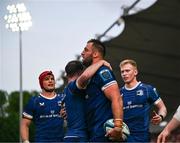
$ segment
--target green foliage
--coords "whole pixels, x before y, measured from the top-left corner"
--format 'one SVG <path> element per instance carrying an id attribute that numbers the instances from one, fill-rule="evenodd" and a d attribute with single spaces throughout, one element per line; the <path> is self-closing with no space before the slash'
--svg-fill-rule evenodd
<path id="1" fill-rule="evenodd" d="M 19 95 L 20 95 L 18 91 L 16 91 L 12 92 L 9 96 L 9 105 L 7 109 L 7 112 L 11 114 L 12 113 L 19 113 Z"/>
<path id="2" fill-rule="evenodd" d="M 19 142 L 19 135 L 20 137 L 19 130 L 19 122 L 20 124 L 19 115 L 19 95 L 20 95 L 18 91 L 13 91 L 15 92 L 10 93 L 10 95 L 8 95 L 9 99 L 9 105 L 6 110 L 6 111 L 8 114 L 8 116 L 6 117 L 0 117 L 0 142 Z M 36 94 L 36 95 L 39 94 L 37 91 L 27 92 L 29 91 L 24 91 L 23 94 L 23 106 L 25 106 L 30 98 L 31 97 Z M 30 127 L 30 141 L 34 141 L 34 130 L 35 128 L 33 124 L 31 124 Z M 0 101 L 0 103 L 3 104 L 7 102 L 6 99 L 5 101 L 3 95 L 8 93 L 0 90 L 0 100 L 2 99 L 2 101 Z"/>
<path id="3" fill-rule="evenodd" d="M 1 127 L 0 134 L 0 142 L 18 142 L 19 140 L 19 115 L 15 113 L 11 113 L 8 117 L 4 118 L 0 118 L 0 129 Z"/>
<path id="4" fill-rule="evenodd" d="M 7 92 L 0 90 L 0 116 L 2 116 L 3 118 L 4 114 L 4 107 L 2 107 L 6 104 L 4 103 L 7 103 L 7 97 L 6 99 Z"/>
<path id="5" fill-rule="evenodd" d="M 6 97 L 7 92 L 0 90 L 0 107 L 3 107 L 1 106 L 7 102 Z"/>

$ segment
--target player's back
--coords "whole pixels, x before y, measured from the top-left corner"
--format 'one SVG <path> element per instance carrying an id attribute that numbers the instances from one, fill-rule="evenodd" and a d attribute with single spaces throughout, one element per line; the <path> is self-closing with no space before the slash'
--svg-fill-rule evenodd
<path id="1" fill-rule="evenodd" d="M 67 115 L 67 131 L 65 137 L 66 138 L 70 137 L 74 137 L 87 138 L 87 128 L 85 116 L 85 109 L 84 104 L 85 104 L 84 100 L 85 92 L 84 92 L 76 87 L 76 85 L 75 81 L 71 82 L 70 82 L 64 90 L 65 96 L 64 100 L 65 104 L 66 111 Z"/>

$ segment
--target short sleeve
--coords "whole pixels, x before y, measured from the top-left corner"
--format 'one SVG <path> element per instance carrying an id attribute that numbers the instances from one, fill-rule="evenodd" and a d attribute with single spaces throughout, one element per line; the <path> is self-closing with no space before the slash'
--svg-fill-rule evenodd
<path id="1" fill-rule="evenodd" d="M 36 97 L 34 96 L 32 97 L 31 97 L 24 109 L 23 112 L 23 117 L 30 119 L 33 119 L 34 106 Z"/>
<path id="2" fill-rule="evenodd" d="M 97 79 L 99 80 L 95 80 L 99 82 L 98 84 L 101 88 L 101 90 L 103 90 L 110 86 L 111 85 L 117 83 L 117 82 L 113 73 L 111 70 L 104 66 L 99 69 L 101 70 L 98 70 Z"/>
<path id="3" fill-rule="evenodd" d="M 149 97 L 149 101 L 152 105 L 154 102 L 154 104 L 158 104 L 158 103 L 161 99 L 155 87 L 149 85 L 148 88 L 149 95 L 148 93 Z"/>

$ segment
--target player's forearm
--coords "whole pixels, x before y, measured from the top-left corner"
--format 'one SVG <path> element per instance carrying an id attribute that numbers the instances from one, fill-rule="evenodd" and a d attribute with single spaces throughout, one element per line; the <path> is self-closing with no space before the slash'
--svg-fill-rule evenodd
<path id="1" fill-rule="evenodd" d="M 80 88 L 83 88 L 87 85 L 88 81 L 96 72 L 103 64 L 103 61 L 99 61 L 101 62 L 98 62 L 92 65 L 87 68 L 86 69 L 77 80 L 77 83 Z"/>
<path id="2" fill-rule="evenodd" d="M 26 119 L 22 119 L 21 124 L 20 130 L 22 141 L 29 140 L 29 124 L 31 123 L 27 123 Z"/>
<path id="3" fill-rule="evenodd" d="M 118 84 L 117 83 L 112 85 L 111 86 L 104 90 L 105 95 L 111 102 L 111 106 L 114 120 L 115 119 L 123 119 L 123 101 L 121 96 L 119 90 Z"/>
<path id="4" fill-rule="evenodd" d="M 82 75 L 86 76 L 87 79 L 90 79 L 103 64 L 105 62 L 102 60 L 98 62 L 94 64 L 93 64 L 87 68 L 86 69 L 82 74 Z"/>
<path id="5" fill-rule="evenodd" d="M 123 121 L 123 105 L 122 98 L 120 95 L 118 98 L 113 100 L 112 103 L 112 110 L 114 119 L 122 119 Z"/>
<path id="6" fill-rule="evenodd" d="M 23 127 L 22 125 L 21 130 L 21 135 L 22 141 L 29 140 L 29 128 L 25 126 Z"/>
<path id="7" fill-rule="evenodd" d="M 180 123 L 177 119 L 173 118 L 171 120 L 165 128 L 164 130 L 166 130 L 170 133 L 180 125 Z"/>

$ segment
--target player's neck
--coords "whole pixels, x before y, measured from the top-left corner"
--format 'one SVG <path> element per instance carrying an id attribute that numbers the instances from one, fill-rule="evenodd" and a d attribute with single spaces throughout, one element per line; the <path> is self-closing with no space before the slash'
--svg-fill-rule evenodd
<path id="1" fill-rule="evenodd" d="M 79 77 L 77 76 L 72 76 L 74 77 L 69 77 L 68 79 L 68 83 L 69 83 L 77 79 Z"/>
<path id="2" fill-rule="evenodd" d="M 134 80 L 128 83 L 125 83 L 125 85 L 127 88 L 131 88 L 135 87 L 138 83 L 138 82 L 135 78 Z"/>
<path id="3" fill-rule="evenodd" d="M 103 58 L 99 57 L 95 57 L 93 60 L 92 64 L 94 64 L 100 61 L 101 60 L 103 60 Z"/>
<path id="4" fill-rule="evenodd" d="M 43 91 L 41 94 L 46 97 L 51 98 L 55 96 L 55 92 L 54 91 L 50 92 Z"/>

